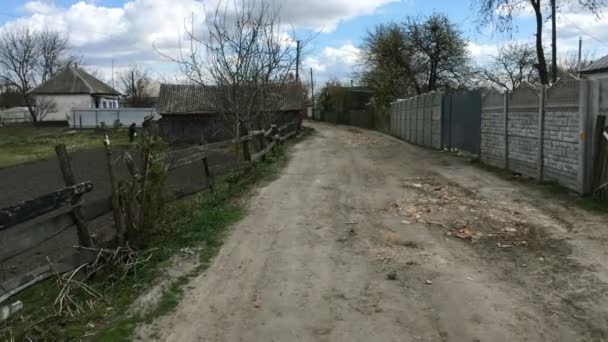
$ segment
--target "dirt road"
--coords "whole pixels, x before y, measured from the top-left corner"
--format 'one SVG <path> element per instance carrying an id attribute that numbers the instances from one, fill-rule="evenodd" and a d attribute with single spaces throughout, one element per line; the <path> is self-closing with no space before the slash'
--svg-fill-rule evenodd
<path id="1" fill-rule="evenodd" d="M 582 211 L 521 182 L 509 181 L 475 167 L 464 159 L 416 147 L 378 133 L 315 123 L 316 135 L 296 146 L 293 158 L 278 180 L 258 190 L 251 200 L 249 215 L 234 227 L 221 252 L 207 272 L 192 281 L 176 312 L 140 329 L 139 336 L 146 340 L 187 341 L 598 341 L 608 341 L 608 217 Z"/>

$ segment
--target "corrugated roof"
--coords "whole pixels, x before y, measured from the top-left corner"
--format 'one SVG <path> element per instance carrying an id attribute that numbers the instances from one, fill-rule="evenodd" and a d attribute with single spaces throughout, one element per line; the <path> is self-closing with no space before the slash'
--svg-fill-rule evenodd
<path id="1" fill-rule="evenodd" d="M 214 113 L 218 111 L 220 101 L 224 100 L 220 93 L 220 89 L 214 86 L 189 85 L 161 84 L 160 88 L 158 104 L 158 112 L 161 114 L 193 114 Z M 285 86 L 275 91 L 277 101 L 283 102 L 280 110 L 286 111 L 301 110 L 303 93 L 301 86 L 294 85 L 292 86 Z"/>
<path id="2" fill-rule="evenodd" d="M 81 69 L 73 67 L 68 67 L 38 87 L 29 92 L 33 94 L 85 94 L 108 95 L 121 95 L 118 91 Z"/>
<path id="3" fill-rule="evenodd" d="M 606 71 L 608 71 L 608 55 L 607 55 L 590 64 L 590 65 L 581 69 L 580 72 L 588 74 Z"/>

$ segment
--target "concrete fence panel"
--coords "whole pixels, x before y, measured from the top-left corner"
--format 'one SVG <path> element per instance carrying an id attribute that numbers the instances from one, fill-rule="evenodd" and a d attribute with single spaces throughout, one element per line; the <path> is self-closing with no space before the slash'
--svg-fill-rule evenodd
<path id="1" fill-rule="evenodd" d="M 432 99 L 431 119 L 432 145 L 434 148 L 441 149 L 442 141 L 441 143 L 442 135 L 441 127 L 442 119 L 442 100 L 443 94 L 439 93 L 435 93 Z"/>
<path id="2" fill-rule="evenodd" d="M 510 169 L 521 174 L 532 177 L 537 177 L 537 168 L 538 148 L 539 102 L 538 91 L 532 87 L 525 85 L 513 91 L 509 98 L 508 125 L 508 159 Z"/>
<path id="3" fill-rule="evenodd" d="M 579 170 L 579 155 L 580 151 L 579 140 L 579 129 L 581 117 L 579 111 L 579 81 L 573 78 L 566 78 L 558 81 L 546 91 L 545 104 L 543 139 L 543 179 L 555 181 L 571 189 L 576 189 Z"/>
<path id="4" fill-rule="evenodd" d="M 481 125 L 481 146 L 480 159 L 486 164 L 502 168 L 507 167 L 506 162 L 506 127 L 505 94 L 493 90 L 483 95 L 482 100 Z"/>

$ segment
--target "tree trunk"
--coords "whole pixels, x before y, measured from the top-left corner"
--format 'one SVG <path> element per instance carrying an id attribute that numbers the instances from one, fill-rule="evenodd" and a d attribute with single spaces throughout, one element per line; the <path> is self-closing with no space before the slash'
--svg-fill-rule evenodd
<path id="1" fill-rule="evenodd" d="M 543 20 L 541 10 L 541 0 L 531 0 L 531 4 L 534 9 L 536 20 L 536 48 L 538 63 L 537 67 L 541 84 L 547 85 L 549 83 L 547 67 L 542 41 Z"/>
<path id="2" fill-rule="evenodd" d="M 33 123 L 35 127 L 39 127 L 38 126 L 37 124 L 38 120 L 34 107 L 31 102 L 31 98 L 29 96 L 25 95 L 24 96 L 26 105 L 30 114 Z"/>

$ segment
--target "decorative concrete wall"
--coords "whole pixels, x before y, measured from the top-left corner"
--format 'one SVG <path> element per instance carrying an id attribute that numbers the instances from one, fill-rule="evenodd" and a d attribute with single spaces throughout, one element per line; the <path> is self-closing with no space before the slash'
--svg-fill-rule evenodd
<path id="1" fill-rule="evenodd" d="M 556 181 L 572 189 L 576 189 L 579 169 L 579 126 L 582 118 L 579 112 L 579 86 L 578 81 L 571 79 L 565 79 L 560 81 L 546 91 L 545 106 L 543 141 L 543 169 L 544 179 Z"/>
<path id="2" fill-rule="evenodd" d="M 505 104 L 505 95 L 494 91 L 485 94 L 482 101 L 481 144 L 481 159 L 484 163 L 502 168 L 506 168 L 524 175 L 548 181 L 554 181 L 570 189 L 583 193 L 584 191 L 581 181 L 586 166 L 582 164 L 582 156 L 581 127 L 585 127 L 583 111 L 580 100 L 581 81 L 573 78 L 566 78 L 546 89 L 523 86 L 510 93 Z"/>
<path id="3" fill-rule="evenodd" d="M 539 99 L 536 89 L 529 86 L 523 86 L 513 91 L 509 96 L 508 109 L 508 119 L 507 123 L 508 127 L 508 165 L 510 169 L 514 171 L 530 177 L 535 177 L 537 169 L 538 147 Z"/>
<path id="4" fill-rule="evenodd" d="M 439 93 L 432 92 L 411 98 L 398 100 L 392 103 L 390 109 L 390 131 L 393 135 L 405 140 L 419 145 L 438 148 L 441 148 L 441 117 L 442 113 L 441 100 L 442 95 Z"/>
<path id="5" fill-rule="evenodd" d="M 506 150 L 505 139 L 505 95 L 496 91 L 492 91 L 483 97 L 482 102 L 481 127 L 481 150 L 480 157 L 483 162 L 489 165 L 502 168 L 506 167 L 505 160 L 506 162 L 505 154 Z"/>

